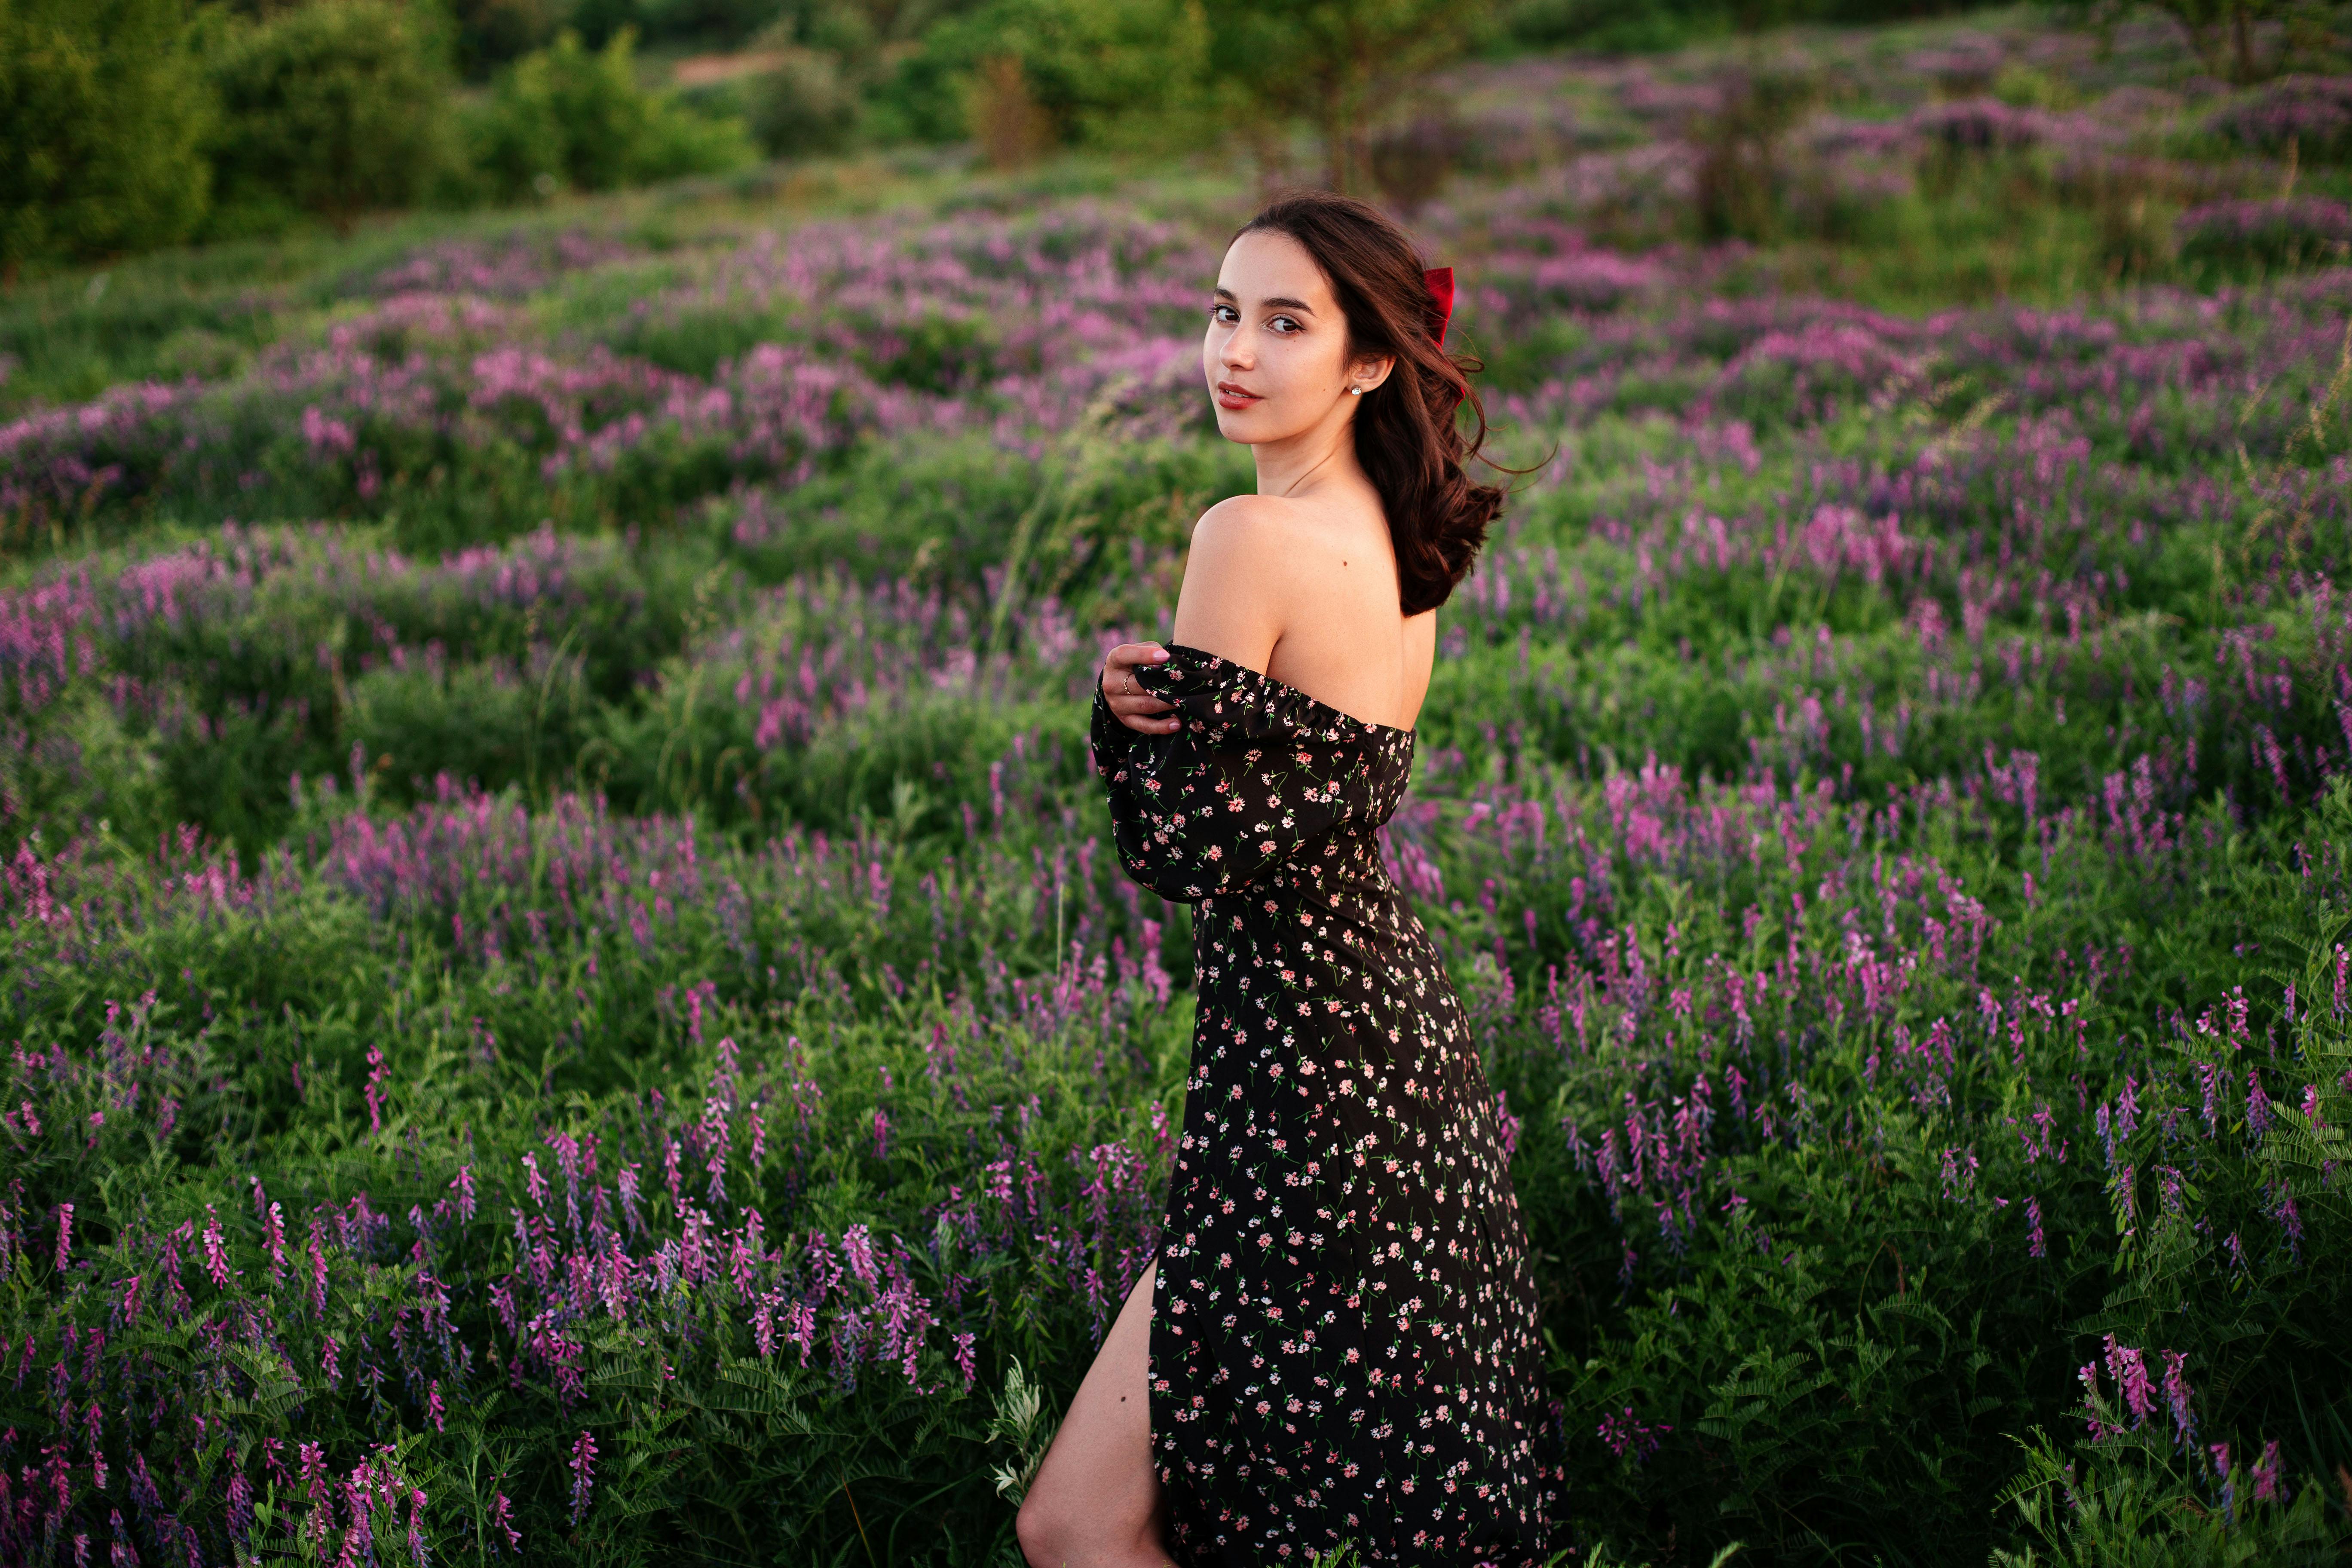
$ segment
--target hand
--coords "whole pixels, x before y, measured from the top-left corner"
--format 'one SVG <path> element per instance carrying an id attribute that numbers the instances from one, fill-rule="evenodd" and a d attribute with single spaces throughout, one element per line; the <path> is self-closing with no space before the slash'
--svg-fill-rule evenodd
<path id="1" fill-rule="evenodd" d="M 1107 656 L 1098 682 L 1109 708 L 1125 726 L 1140 733 L 1151 735 L 1171 733 L 1181 728 L 1181 720 L 1174 715 L 1173 705 L 1144 690 L 1132 678 L 1137 666 L 1160 664 L 1169 657 L 1167 650 L 1157 643 L 1127 643 L 1112 648 Z"/>

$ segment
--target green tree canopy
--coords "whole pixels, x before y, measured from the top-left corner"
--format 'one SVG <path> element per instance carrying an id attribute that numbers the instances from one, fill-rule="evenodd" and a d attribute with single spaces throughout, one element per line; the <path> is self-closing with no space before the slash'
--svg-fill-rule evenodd
<path id="1" fill-rule="evenodd" d="M 1266 153 L 1276 135 L 1300 119 L 1316 128 L 1324 145 L 1326 182 L 1339 190 L 1360 188 L 1367 177 L 1367 124 L 1375 108 L 1402 92 L 1411 80 L 1456 58 L 1482 37 L 1493 23 L 1489 0 L 1208 0 L 1206 10 L 1212 38 L 1212 78 L 1236 97 L 1236 119 Z"/>
<path id="2" fill-rule="evenodd" d="M 186 236 L 205 213 L 210 175 L 199 146 L 208 116 L 205 89 L 183 44 L 185 22 L 183 0 L 0 0 L 0 267 L 12 274 L 24 261 L 43 258 L 82 258 L 171 243 Z"/>
<path id="3" fill-rule="evenodd" d="M 758 156 L 739 119 L 706 120 L 679 106 L 671 95 L 646 91 L 638 85 L 634 56 L 635 33 L 625 28 L 592 51 L 573 30 L 562 30 L 550 47 L 525 56 L 500 77 L 490 102 L 470 121 L 474 162 L 482 178 L 500 195 L 514 197 L 530 190 L 544 177 L 581 190 L 604 190 L 635 182 L 737 168 Z"/>
<path id="4" fill-rule="evenodd" d="M 405 205 L 422 196 L 446 167 L 453 147 L 448 133 L 449 72 L 415 12 L 384 0 L 320 0 L 229 31 L 211 57 L 211 72 L 223 109 L 222 132 L 214 154 L 224 201 L 268 205 L 282 204 L 323 215 L 341 228 L 368 208 Z"/>

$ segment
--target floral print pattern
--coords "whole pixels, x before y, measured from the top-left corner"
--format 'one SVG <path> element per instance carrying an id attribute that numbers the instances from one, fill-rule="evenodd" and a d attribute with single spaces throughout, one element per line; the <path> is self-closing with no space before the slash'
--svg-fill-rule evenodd
<path id="1" fill-rule="evenodd" d="M 1178 643 L 1164 664 L 1137 668 L 1138 687 L 1177 705 L 1181 729 L 1147 736 L 1120 724 L 1097 688 L 1090 733 L 1122 860 L 1133 878 L 1170 900 L 1193 903 L 1198 1005 L 1187 1100 L 1163 1233 L 1150 1337 L 1149 1394 L 1155 1468 L 1167 1491 L 1171 1550 L 1184 1568 L 1299 1563 L 1351 1541 L 1364 1563 L 1519 1567 L 1549 1555 L 1562 1480 L 1544 1387 L 1534 1280 L 1491 1095 L 1462 1009 L 1433 945 L 1385 872 L 1375 834 L 1399 805 L 1410 774 L 1413 732 L 1361 721 L 1248 668 Z"/>

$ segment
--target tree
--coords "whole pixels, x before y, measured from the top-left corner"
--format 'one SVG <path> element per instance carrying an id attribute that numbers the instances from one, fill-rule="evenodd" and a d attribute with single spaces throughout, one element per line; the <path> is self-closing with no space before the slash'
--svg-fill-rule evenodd
<path id="1" fill-rule="evenodd" d="M 362 210 L 404 205 L 422 196 L 446 164 L 454 146 L 448 132 L 449 73 L 414 11 L 384 0 L 320 0 L 253 25 L 235 26 L 213 53 L 209 63 L 224 116 L 215 160 L 224 199 L 264 207 L 283 204 L 322 215 L 344 231 Z"/>
<path id="2" fill-rule="evenodd" d="M 473 117 L 470 131 L 477 166 L 494 190 L 511 197 L 552 182 L 591 191 L 692 174 L 724 172 L 757 157 L 740 120 L 704 120 L 663 93 L 647 92 L 638 86 L 634 58 L 635 32 L 624 27 L 597 50 L 587 49 L 575 31 L 562 30 L 550 47 L 525 56 L 501 75 L 489 102 Z"/>
<path id="3" fill-rule="evenodd" d="M 1213 40 L 1211 80 L 1232 85 L 1241 101 L 1234 105 L 1265 162 L 1273 160 L 1273 137 L 1293 121 L 1304 120 L 1316 129 L 1323 144 L 1325 182 L 1339 191 L 1361 188 L 1369 174 L 1368 121 L 1374 106 L 1393 100 L 1408 83 L 1457 57 L 1486 35 L 1494 16 L 1488 0 L 1212 0 L 1207 14 Z"/>
<path id="4" fill-rule="evenodd" d="M 1209 47 L 1207 22 L 1200 0 L 989 0 L 972 10 L 934 24 L 882 93 L 886 117 L 894 110 L 914 133 L 948 136 L 969 131 L 996 157 L 1045 136 L 1068 143 L 1110 146 L 1177 142 L 1202 134 L 1207 121 L 1199 111 Z"/>
<path id="5" fill-rule="evenodd" d="M 188 235 L 205 211 L 209 174 L 199 147 L 210 114 L 205 88 L 184 46 L 184 0 L 0 0 L 0 269 L 12 278 L 22 263 L 37 258 L 83 258 L 175 242 Z"/>

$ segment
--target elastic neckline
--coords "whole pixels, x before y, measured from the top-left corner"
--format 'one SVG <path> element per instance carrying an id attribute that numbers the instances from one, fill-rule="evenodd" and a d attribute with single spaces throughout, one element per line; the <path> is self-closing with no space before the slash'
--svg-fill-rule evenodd
<path id="1" fill-rule="evenodd" d="M 1287 694 L 1310 709 L 1362 730 L 1393 735 L 1412 736 L 1413 731 L 1360 719 L 1330 705 L 1278 679 L 1223 656 L 1216 655 L 1195 646 L 1171 642 L 1165 645 L 1171 655 L 1181 652 L 1197 656 L 1201 658 L 1225 665 L 1267 686 Z"/>

